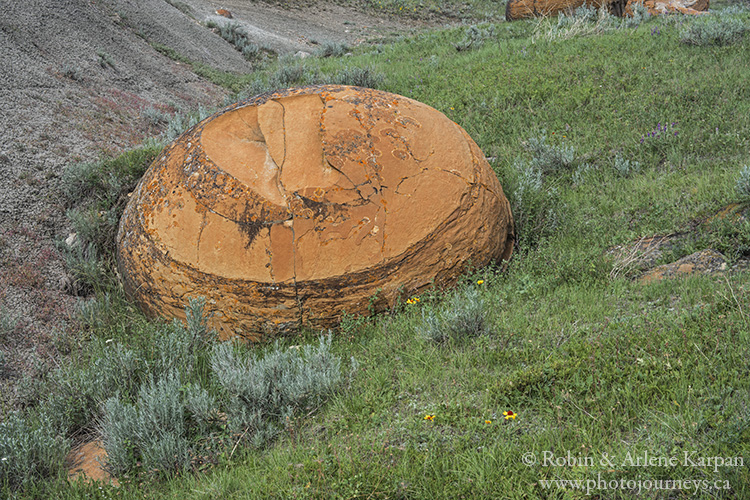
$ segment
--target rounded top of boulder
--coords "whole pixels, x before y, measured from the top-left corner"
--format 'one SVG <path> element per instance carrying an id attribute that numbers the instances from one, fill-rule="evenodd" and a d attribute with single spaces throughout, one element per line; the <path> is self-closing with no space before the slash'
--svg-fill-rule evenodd
<path id="1" fill-rule="evenodd" d="M 507 259 L 512 251 L 512 219 L 501 186 L 478 147 L 458 125 L 433 108 L 413 100 L 385 92 L 347 86 L 317 86 L 268 93 L 230 106 L 189 130 L 164 151 L 144 176 L 125 213 L 118 238 L 120 270 L 127 289 L 149 310 L 162 315 L 166 310 L 146 291 L 162 280 L 178 290 L 169 308 L 175 315 L 188 296 L 209 295 L 218 283 L 239 305 L 227 314 L 227 299 L 217 300 L 218 327 L 229 331 L 266 329 L 269 320 L 276 327 L 309 322 L 323 326 L 332 324 L 344 310 L 351 313 L 365 312 L 371 296 L 379 289 L 384 306 L 391 305 L 399 294 L 417 292 L 434 281 L 451 284 L 469 261 L 480 266 L 494 259 Z M 229 319 L 232 315 L 256 318 L 249 322 Z"/>

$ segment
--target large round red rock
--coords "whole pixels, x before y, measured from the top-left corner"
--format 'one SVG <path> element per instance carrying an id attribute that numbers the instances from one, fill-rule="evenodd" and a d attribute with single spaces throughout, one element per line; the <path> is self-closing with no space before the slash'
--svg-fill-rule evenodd
<path id="1" fill-rule="evenodd" d="M 224 338 L 237 335 L 254 341 L 302 325 L 318 328 L 336 325 L 344 312 L 355 315 L 383 309 L 434 284 L 452 285 L 469 264 L 476 266 L 511 257 L 514 223 L 502 187 L 477 146 L 463 129 L 435 109 L 411 99 L 376 90 L 342 86 L 319 86 L 268 93 L 233 105 L 199 123 L 166 148 L 152 164 L 134 192 L 121 221 L 118 236 L 118 268 L 127 293 L 151 316 L 184 317 L 183 308 L 190 297 L 206 297 L 212 324 Z"/>

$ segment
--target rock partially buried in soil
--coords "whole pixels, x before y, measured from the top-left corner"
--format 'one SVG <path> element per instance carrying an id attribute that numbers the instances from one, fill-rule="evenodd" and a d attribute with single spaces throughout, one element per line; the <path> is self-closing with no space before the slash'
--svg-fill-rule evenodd
<path id="1" fill-rule="evenodd" d="M 632 16 L 636 4 L 642 4 L 651 15 L 661 15 L 679 13 L 690 15 L 698 15 L 707 13 L 709 6 L 709 0 L 628 0 L 625 11 L 627 15 Z"/>
<path id="2" fill-rule="evenodd" d="M 432 285 L 451 286 L 469 265 L 479 266 L 510 258 L 514 241 L 511 211 L 499 181 L 475 143 L 460 126 L 429 106 L 401 96 L 375 90 L 343 86 L 316 86 L 261 95 L 231 106 L 201 122 L 168 146 L 149 168 L 133 194 L 123 216 L 118 233 L 118 266 L 125 289 L 150 316 L 184 317 L 183 307 L 190 297 L 206 296 L 212 324 L 224 339 L 236 335 L 255 341 L 304 325 L 320 329 L 336 325 L 344 312 L 355 315 L 387 309 L 408 294 L 417 294 Z"/>
<path id="3" fill-rule="evenodd" d="M 521 19 L 552 16 L 562 12 L 571 13 L 581 6 L 598 9 L 605 7 L 610 14 L 620 17 L 633 15 L 633 10 L 638 3 L 642 4 L 652 15 L 668 14 L 677 12 L 685 14 L 702 14 L 709 9 L 709 0 L 567 0 L 509 0 L 506 4 L 506 20 L 510 21 Z"/>
<path id="4" fill-rule="evenodd" d="M 724 273 L 728 268 L 728 264 L 724 256 L 718 252 L 712 249 L 706 249 L 684 257 L 673 263 L 659 266 L 652 269 L 638 279 L 643 283 L 647 283 L 660 281 L 664 279 L 683 277 L 698 274 L 705 274 L 712 275 Z"/>
<path id="5" fill-rule="evenodd" d="M 107 453 L 102 446 L 101 441 L 91 441 L 82 444 L 69 452 L 67 459 L 68 465 L 68 477 L 71 482 L 76 481 L 79 477 L 83 478 L 85 482 L 95 481 L 119 486 L 119 481 L 102 468 L 107 462 Z"/>

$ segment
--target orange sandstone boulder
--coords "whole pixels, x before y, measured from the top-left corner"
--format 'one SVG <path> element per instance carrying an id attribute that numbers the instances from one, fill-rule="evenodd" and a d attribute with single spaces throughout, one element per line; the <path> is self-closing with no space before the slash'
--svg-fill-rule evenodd
<path id="1" fill-rule="evenodd" d="M 632 15 L 636 4 L 641 3 L 648 11 L 652 15 L 659 15 L 675 13 L 679 13 L 691 15 L 705 14 L 709 7 L 709 0 L 628 0 L 625 11 L 627 15 Z"/>
<path id="2" fill-rule="evenodd" d="M 334 326 L 344 312 L 357 315 L 387 308 L 408 295 L 419 293 L 434 283 L 440 286 L 453 284 L 469 264 L 477 266 L 510 258 L 513 244 L 513 220 L 502 188 L 479 148 L 461 127 L 429 106 L 404 97 L 375 90 L 342 86 L 319 86 L 268 93 L 231 106 L 199 123 L 166 148 L 150 167 L 133 194 L 123 216 L 118 233 L 118 267 L 125 289 L 149 315 L 184 317 L 183 308 L 189 297 L 206 296 L 212 324 L 224 339 L 236 335 L 255 340 L 304 325 L 317 328 Z"/>
<path id="3" fill-rule="evenodd" d="M 585 4 L 590 7 L 600 8 L 602 4 L 605 0 L 588 1 L 584 0 L 509 0 L 506 4 L 506 20 L 510 21 L 520 19 L 552 16 L 564 11 L 572 11 Z"/>
<path id="4" fill-rule="evenodd" d="M 653 15 L 673 13 L 679 12 L 685 14 L 700 14 L 709 9 L 709 0 L 509 0 L 506 4 L 506 20 L 510 21 L 520 19 L 553 16 L 562 12 L 569 13 L 584 5 L 598 9 L 605 6 L 610 14 L 621 17 L 625 15 L 632 16 L 635 4 L 640 3 Z"/>

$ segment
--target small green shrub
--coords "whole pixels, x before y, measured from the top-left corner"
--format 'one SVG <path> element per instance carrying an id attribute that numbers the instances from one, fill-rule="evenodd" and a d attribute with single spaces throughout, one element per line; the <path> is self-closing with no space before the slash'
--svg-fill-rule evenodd
<path id="1" fill-rule="evenodd" d="M 274 74 L 270 77 L 270 81 L 278 88 L 284 88 L 293 86 L 302 83 L 304 78 L 308 73 L 305 66 L 301 63 L 288 58 L 281 59 L 281 64 Z"/>
<path id="2" fill-rule="evenodd" d="M 623 20 L 623 25 L 627 28 L 636 28 L 642 24 L 650 19 L 651 15 L 647 8 L 643 5 L 642 1 L 634 4 L 632 8 L 633 14 L 632 16 L 626 16 Z"/>
<path id="3" fill-rule="evenodd" d="M 93 329 L 97 329 L 101 328 L 108 323 L 111 307 L 110 294 L 105 292 L 95 298 L 87 299 L 79 299 L 75 305 L 75 311 L 77 319 L 85 326 Z"/>
<path id="4" fill-rule="evenodd" d="M 0 423 L 0 486 L 7 488 L 14 489 L 33 482 L 56 475 L 62 470 L 63 464 L 70 447 L 69 442 L 58 434 L 51 422 L 44 414 L 22 416 L 18 413 L 14 412 L 7 415 L 4 421 Z"/>
<path id="5" fill-rule="evenodd" d="M 169 119 L 171 118 L 171 114 L 153 107 L 154 106 L 149 106 L 142 111 L 142 114 L 151 125 L 155 126 L 162 125 L 168 123 Z"/>
<path id="6" fill-rule="evenodd" d="M 115 68 L 115 62 L 113 57 L 108 53 L 102 50 L 97 51 L 98 61 L 101 67 L 106 69 L 108 67 Z"/>
<path id="7" fill-rule="evenodd" d="M 385 75 L 375 70 L 371 67 L 347 67 L 335 74 L 332 79 L 332 83 L 343 85 L 348 85 L 376 89 L 380 87 L 385 80 Z"/>
<path id="8" fill-rule="evenodd" d="M 514 164 L 508 184 L 510 196 L 511 207 L 514 219 L 517 240 L 520 246 L 529 248 L 535 246 L 541 240 L 551 235 L 560 225 L 563 215 L 564 206 L 557 188 L 552 182 L 544 178 L 538 162 L 528 162 L 519 158 Z"/>
<path id="9" fill-rule="evenodd" d="M 702 16 L 692 20 L 680 29 L 680 40 L 683 44 L 700 46 L 711 45 L 728 45 L 740 41 L 747 32 L 750 31 L 750 21 L 736 17 L 730 14 L 719 14 L 707 16 Z"/>
<path id="10" fill-rule="evenodd" d="M 65 263 L 66 268 L 71 278 L 70 287 L 69 291 L 77 295 L 87 295 L 92 293 L 97 290 L 105 289 L 110 283 L 110 276 L 100 259 L 95 245 L 90 243 L 85 247 L 80 244 L 76 244 L 71 247 L 64 245 L 60 246 Z"/>
<path id="11" fill-rule="evenodd" d="M 475 50 L 481 48 L 485 42 L 497 38 L 496 30 L 494 25 L 489 25 L 483 28 L 476 25 L 472 25 L 464 32 L 464 38 L 454 46 L 457 51 Z"/>
<path id="12" fill-rule="evenodd" d="M 615 157 L 613 164 L 613 168 L 618 175 L 622 177 L 629 177 L 640 170 L 640 163 L 636 161 L 632 161 L 624 158 L 618 153 Z"/>
<path id="13" fill-rule="evenodd" d="M 108 466 L 114 474 L 121 474 L 137 468 L 139 461 L 145 470 L 157 470 L 165 475 L 170 476 L 185 469 L 189 463 L 191 441 L 188 432 L 188 411 L 185 393 L 180 377 L 174 372 L 170 372 L 141 386 L 135 405 L 130 405 L 119 397 L 109 398 L 104 405 L 104 414 L 100 426 L 103 444 L 108 454 Z"/>
<path id="14" fill-rule="evenodd" d="M 750 165 L 745 165 L 740 172 L 739 176 L 736 182 L 735 188 L 736 194 L 742 201 L 750 200 Z"/>
<path id="15" fill-rule="evenodd" d="M 85 249 L 91 244 L 99 258 L 105 259 L 114 255 L 114 238 L 119 220 L 128 198 L 128 193 L 132 191 L 147 168 L 164 146 L 157 143 L 149 143 L 138 149 L 128 151 L 117 157 L 94 163 L 75 163 L 68 166 L 62 176 L 62 195 L 68 206 L 67 216 L 71 221 L 80 241 Z M 74 259 L 78 256 L 74 255 L 70 259 Z"/>
<path id="16" fill-rule="evenodd" d="M 199 366 L 201 353 L 207 349 L 210 341 L 216 339 L 216 333 L 208 328 L 207 318 L 203 316 L 203 309 L 205 305 L 205 299 L 197 299 L 191 298 L 185 309 L 187 319 L 186 324 L 174 318 L 171 324 L 161 329 L 154 341 L 157 357 L 151 372 L 157 374 L 173 371 L 189 376 L 198 368 L 208 368 Z M 207 370 L 204 375 L 208 375 Z"/>
<path id="17" fill-rule="evenodd" d="M 558 146 L 547 143 L 546 131 L 542 130 L 539 136 L 529 138 L 523 145 L 526 150 L 530 152 L 533 156 L 531 164 L 532 168 L 540 172 L 542 176 L 567 170 L 572 170 L 576 163 L 575 150 L 573 146 L 566 146 L 564 143 Z"/>
<path id="18" fill-rule="evenodd" d="M 248 437 L 254 445 L 259 446 L 271 439 L 286 423 L 296 410 L 307 409 L 318 404 L 342 382 L 341 359 L 330 352 L 331 337 L 321 337 L 317 346 L 309 345 L 302 348 L 297 347 L 284 350 L 277 343 L 262 356 L 244 354 L 230 343 L 223 343 L 215 346 L 210 359 L 212 369 L 217 379 L 229 396 L 229 405 L 227 411 L 230 428 L 237 432 L 250 429 Z"/>
<path id="19" fill-rule="evenodd" d="M 350 49 L 348 45 L 344 43 L 332 41 L 326 41 L 315 51 L 314 55 L 317 57 L 340 57 L 345 55 Z"/>
<path id="20" fill-rule="evenodd" d="M 240 51 L 245 59 L 252 61 L 260 59 L 265 53 L 261 47 L 251 41 L 246 28 L 234 22 L 220 24 L 215 21 L 210 21 L 205 25 L 221 36 L 226 41 L 234 46 L 236 50 Z"/>
<path id="21" fill-rule="evenodd" d="M 422 322 L 419 327 L 421 336 L 433 342 L 443 344 L 450 341 L 459 342 L 476 337 L 489 334 L 491 330 L 487 319 L 484 299 L 476 288 L 468 288 L 461 291 L 454 291 L 447 300 L 447 305 L 437 312 L 433 311 L 423 312 Z"/>
<path id="22" fill-rule="evenodd" d="M 71 65 L 65 65 L 62 69 L 63 76 L 75 81 L 82 81 L 84 77 L 83 76 L 83 72 L 79 66 Z"/>

